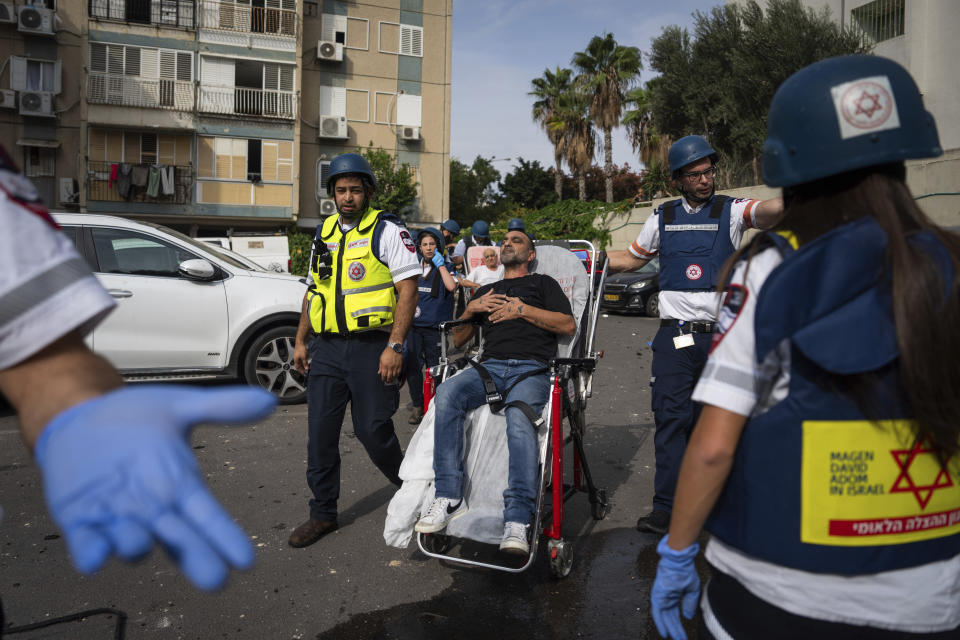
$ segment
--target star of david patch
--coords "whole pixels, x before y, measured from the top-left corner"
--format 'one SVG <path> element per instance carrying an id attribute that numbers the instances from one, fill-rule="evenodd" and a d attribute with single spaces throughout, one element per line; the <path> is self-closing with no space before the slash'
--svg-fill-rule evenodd
<path id="1" fill-rule="evenodd" d="M 953 486 L 953 480 L 947 469 L 947 462 L 936 448 L 932 446 L 927 439 L 918 440 L 912 449 L 890 450 L 900 470 L 899 474 L 888 493 L 912 492 L 922 510 L 927 506 L 935 490 Z M 938 473 L 930 484 L 920 484 L 921 479 L 914 479 L 910 473 L 910 468 L 915 459 L 922 454 L 934 455 L 939 463 Z"/>
<path id="2" fill-rule="evenodd" d="M 354 281 L 360 281 L 366 276 L 366 267 L 360 262 L 352 262 L 348 267 L 347 273 L 349 278 Z"/>

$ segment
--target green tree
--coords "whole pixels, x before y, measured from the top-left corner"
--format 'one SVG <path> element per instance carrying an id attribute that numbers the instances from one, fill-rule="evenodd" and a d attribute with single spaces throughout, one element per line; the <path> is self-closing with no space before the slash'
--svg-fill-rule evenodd
<path id="1" fill-rule="evenodd" d="M 518 165 L 512 172 L 505 175 L 499 185 L 500 190 L 505 198 L 525 208 L 540 208 L 558 200 L 557 196 L 553 189 L 554 185 L 554 174 L 546 169 L 537 161 L 528 162 L 521 157 L 518 161 Z"/>
<path id="2" fill-rule="evenodd" d="M 558 199 L 562 199 L 562 181 L 563 173 L 561 165 L 563 158 L 560 148 L 562 133 L 549 125 L 550 121 L 556 117 L 559 102 L 562 96 L 571 90 L 572 70 L 557 66 L 555 70 L 545 69 L 543 77 L 532 79 L 533 90 L 527 94 L 537 98 L 533 106 L 533 118 L 544 130 L 554 148 L 555 171 L 554 176 L 554 188 Z"/>
<path id="3" fill-rule="evenodd" d="M 395 157 L 389 152 L 381 148 L 374 148 L 372 141 L 366 149 L 361 150 L 361 154 L 367 159 L 373 171 L 377 181 L 377 188 L 371 202 L 371 206 L 394 213 L 402 218 L 406 218 L 415 212 L 415 205 L 417 197 L 417 185 L 414 170 L 406 163 L 398 163 Z"/>
<path id="4" fill-rule="evenodd" d="M 494 208 L 500 200 L 499 195 L 493 186 L 500 180 L 501 176 L 489 160 L 478 155 L 469 167 L 455 158 L 450 161 L 450 216 L 465 228 L 476 220 L 489 218 L 496 213 Z"/>
<path id="5" fill-rule="evenodd" d="M 559 97 L 555 112 L 548 122 L 548 126 L 558 134 L 558 147 L 560 152 L 578 183 L 578 196 L 581 201 L 587 201 L 586 182 L 586 172 L 592 167 L 596 141 L 593 123 L 589 114 L 590 97 L 577 87 L 573 87 Z"/>
<path id="6" fill-rule="evenodd" d="M 770 0 L 765 11 L 755 2 L 718 6 L 707 13 L 695 12 L 694 37 L 676 26 L 668 27 L 653 41 L 649 58 L 650 66 L 661 75 L 646 84 L 653 128 L 659 133 L 674 139 L 691 134 L 704 135 L 721 156 L 717 185 L 727 187 L 759 183 L 759 156 L 766 133 L 766 114 L 775 91 L 786 78 L 801 68 L 826 57 L 869 51 L 869 45 L 861 34 L 843 30 L 831 20 L 828 7 L 818 11 L 804 7 L 799 0 Z"/>
<path id="7" fill-rule="evenodd" d="M 606 202 L 613 202 L 612 129 L 619 125 L 626 91 L 638 80 L 642 66 L 640 50 L 636 47 L 619 45 L 612 34 L 608 33 L 601 36 L 593 36 L 584 51 L 575 53 L 571 62 L 580 73 L 578 80 L 583 83 L 584 89 L 590 97 L 590 115 L 593 121 L 603 132 L 604 168 L 606 179 Z"/>

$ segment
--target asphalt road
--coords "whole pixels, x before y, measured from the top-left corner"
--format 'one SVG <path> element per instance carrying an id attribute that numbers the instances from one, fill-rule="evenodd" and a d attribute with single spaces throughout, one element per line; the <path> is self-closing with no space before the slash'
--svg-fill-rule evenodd
<path id="1" fill-rule="evenodd" d="M 605 351 L 587 410 L 586 451 L 598 485 L 605 488 L 612 506 L 605 520 L 593 521 L 585 494 L 574 496 L 566 505 L 563 535 L 575 545 L 572 575 L 562 580 L 551 578 L 543 544 L 536 564 L 522 575 L 464 568 L 425 557 L 415 546 L 400 550 L 385 546 L 382 535 L 386 506 L 394 491 L 372 465 L 347 425 L 341 440 L 343 458 L 340 529 L 310 548 L 293 550 L 285 542 L 291 530 L 307 516 L 308 489 L 305 483 L 306 405 L 280 408 L 268 419 L 250 428 L 202 427 L 193 435 L 194 448 L 214 492 L 251 535 L 259 553 L 254 569 L 234 574 L 224 591 L 208 595 L 193 589 L 159 550 L 135 566 L 114 561 L 93 577 L 82 577 L 71 568 L 61 536 L 42 506 L 40 479 L 17 435 L 16 417 L 0 416 L 0 501 L 5 511 L 0 528 L 0 589 L 8 627 L 40 622 L 84 610 L 110 608 L 125 615 L 125 637 L 153 639 L 271 638 L 392 639 L 451 638 L 657 638 L 646 604 L 656 565 L 655 537 L 634 531 L 635 519 L 650 508 L 653 476 L 653 430 L 649 386 L 651 354 L 648 344 L 656 330 L 656 319 L 610 315 L 599 320 L 596 347 Z M 77 622 L 68 622 L 12 636 L 18 638 L 112 638 L 118 615 L 97 614 Z M 396 417 L 397 430 L 404 446 L 412 435 L 404 402 Z"/>

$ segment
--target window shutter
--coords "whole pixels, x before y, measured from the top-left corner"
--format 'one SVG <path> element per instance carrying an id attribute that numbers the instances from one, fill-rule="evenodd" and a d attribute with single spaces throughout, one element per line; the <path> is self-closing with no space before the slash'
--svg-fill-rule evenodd
<path id="1" fill-rule="evenodd" d="M 159 54 L 159 50 L 150 48 L 152 49 L 144 49 L 139 51 L 139 62 L 140 76 L 147 79 L 154 79 L 158 78 Z M 127 75 L 130 75 L 128 71 Z"/>
<path id="2" fill-rule="evenodd" d="M 177 52 L 176 57 L 176 79 L 183 81 L 192 81 L 192 54 L 188 52 Z"/>
<path id="3" fill-rule="evenodd" d="M 277 142 L 271 141 L 263 141 L 262 145 L 261 162 L 261 177 L 263 181 L 277 182 L 278 158 L 278 146 Z"/>
<path id="4" fill-rule="evenodd" d="M 216 178 L 227 179 L 231 178 L 231 162 L 232 140 L 228 138 L 215 138 L 216 174 Z"/>
<path id="5" fill-rule="evenodd" d="M 177 56 L 174 51 L 166 50 L 159 50 L 159 77 L 165 79 L 176 80 L 176 66 Z"/>
<path id="6" fill-rule="evenodd" d="M 210 86 L 233 87 L 235 82 L 235 64 L 234 60 L 226 58 L 206 57 L 201 58 L 201 83 Z"/>
<path id="7" fill-rule="evenodd" d="M 27 87 L 27 62 L 26 58 L 15 56 L 10 57 L 11 70 L 10 74 L 10 88 L 19 91 L 24 91 Z"/>
<path id="8" fill-rule="evenodd" d="M 411 126 L 421 126 L 421 111 L 422 97 L 406 94 L 397 96 L 397 124 Z"/>
<path id="9" fill-rule="evenodd" d="M 295 68 L 288 65 L 284 65 L 279 68 L 279 90 L 284 91 L 294 91 L 294 76 Z"/>
<path id="10" fill-rule="evenodd" d="M 335 42 L 336 26 L 335 16 L 332 14 L 322 13 L 321 32 L 321 40 L 326 41 Z"/>
<path id="11" fill-rule="evenodd" d="M 277 90 L 279 83 L 279 69 L 277 64 L 273 63 L 263 63 L 263 89 L 268 90 Z"/>
<path id="12" fill-rule="evenodd" d="M 90 43 L 90 71 L 105 73 L 107 70 L 107 58 L 106 45 L 99 43 Z"/>
<path id="13" fill-rule="evenodd" d="M 124 47 L 120 45 L 109 45 L 107 48 L 107 72 L 113 74 L 123 74 L 124 66 Z"/>
<path id="14" fill-rule="evenodd" d="M 140 163 L 157 163 L 157 135 L 152 133 L 140 133 L 141 143 L 141 154 Z"/>
<path id="15" fill-rule="evenodd" d="M 422 27 L 406 25 L 400 25 L 400 35 L 399 54 L 422 57 L 423 53 L 423 31 Z"/>
<path id="16" fill-rule="evenodd" d="M 140 76 L 141 59 L 140 58 L 141 51 L 138 47 L 126 46 L 124 58 L 125 62 L 124 71 L 124 75 L 135 76 Z"/>

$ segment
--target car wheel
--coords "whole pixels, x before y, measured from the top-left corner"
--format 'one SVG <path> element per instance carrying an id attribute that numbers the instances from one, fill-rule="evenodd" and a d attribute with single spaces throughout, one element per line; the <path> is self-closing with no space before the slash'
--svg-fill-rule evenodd
<path id="1" fill-rule="evenodd" d="M 306 378 L 294 368 L 293 359 L 296 331 L 295 326 L 285 326 L 271 329 L 257 336 L 248 348 L 244 357 L 243 368 L 244 379 L 248 384 L 257 385 L 274 393 L 281 404 L 296 404 L 306 401 Z"/>
<path id="2" fill-rule="evenodd" d="M 659 317 L 659 296 L 658 292 L 651 293 L 646 301 L 645 310 L 646 315 L 650 317 Z"/>

